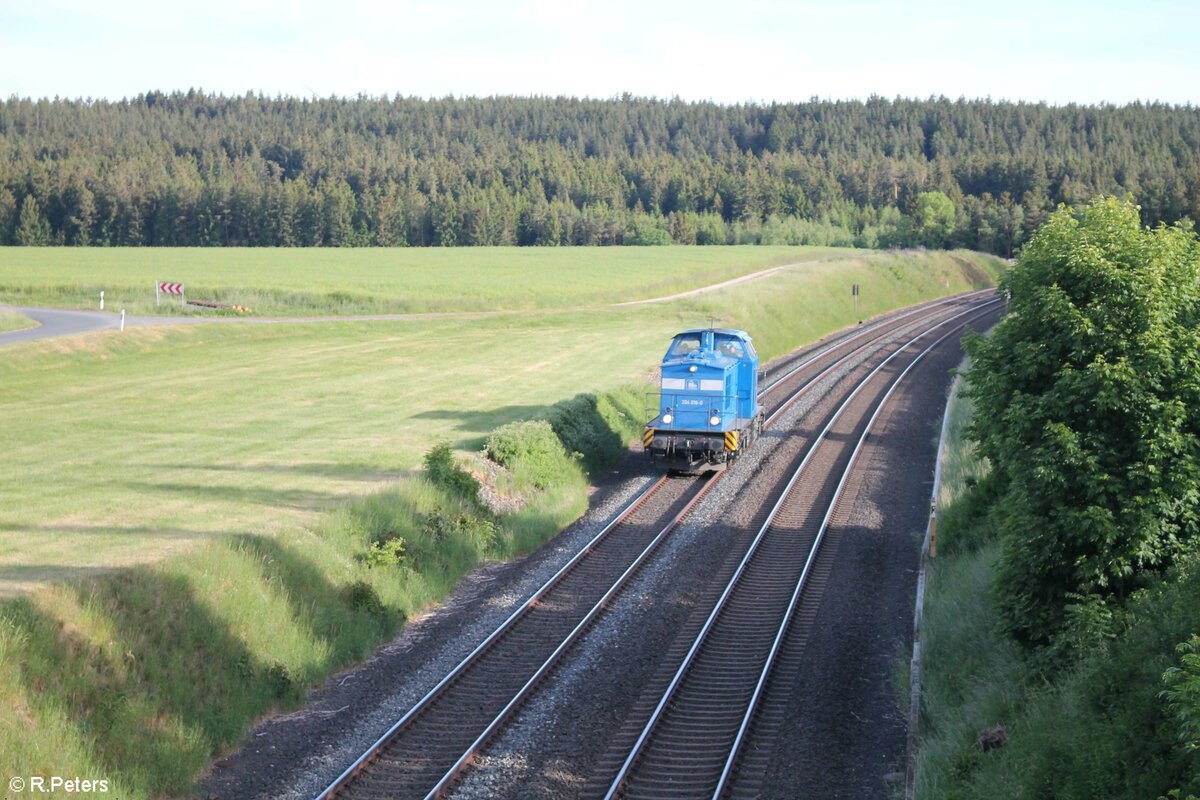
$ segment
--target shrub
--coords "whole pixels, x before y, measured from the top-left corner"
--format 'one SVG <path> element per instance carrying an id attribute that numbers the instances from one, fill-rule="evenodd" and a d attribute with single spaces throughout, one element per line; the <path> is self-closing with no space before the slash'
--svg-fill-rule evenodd
<path id="1" fill-rule="evenodd" d="M 670 233 L 666 228 L 666 220 L 660 215 L 649 216 L 645 215 L 640 215 L 633 218 L 630 226 L 625 232 L 623 243 L 627 245 L 642 246 L 667 246 L 673 243 Z"/>
<path id="2" fill-rule="evenodd" d="M 387 616 L 387 611 L 378 594 L 372 585 L 365 581 L 359 580 L 346 585 L 342 590 L 343 600 L 347 605 L 357 611 L 362 611 L 374 617 L 382 619 Z"/>
<path id="3" fill-rule="evenodd" d="M 286 666 L 279 663 L 274 663 L 266 670 L 266 681 L 273 695 L 277 700 L 292 703 L 298 702 L 302 697 L 302 682 L 295 680 Z"/>
<path id="4" fill-rule="evenodd" d="M 424 464 L 428 478 L 433 483 L 474 502 L 478 501 L 479 486 L 475 478 L 457 465 L 449 443 L 442 442 L 434 446 L 424 457 Z"/>
<path id="5" fill-rule="evenodd" d="M 509 423 L 498 428 L 489 435 L 486 445 L 487 456 L 512 471 L 515 475 L 543 489 L 560 482 L 573 467 L 573 462 L 550 423 L 544 420 L 535 420 Z"/>
<path id="6" fill-rule="evenodd" d="M 998 482 L 994 474 L 988 474 L 978 480 L 968 477 L 965 482 L 965 489 L 959 497 L 946 507 L 938 509 L 939 521 L 939 551 L 946 555 L 975 552 L 993 542 L 999 534 L 993 506 L 997 496 Z"/>
<path id="7" fill-rule="evenodd" d="M 378 567 L 397 566 L 404 562 L 406 554 L 405 539 L 397 536 L 380 541 L 372 542 L 368 551 L 362 559 L 365 565 L 370 568 Z"/>
<path id="8" fill-rule="evenodd" d="M 456 538 L 467 542 L 480 551 L 487 549 L 494 543 L 497 535 L 497 527 L 491 519 L 467 513 L 453 514 L 440 509 L 425 517 L 423 532 L 431 539 L 438 542 Z"/>
<path id="9" fill-rule="evenodd" d="M 624 442 L 601 414 L 596 396 L 592 394 L 581 394 L 557 403 L 548 410 L 546 417 L 565 449 L 581 460 L 590 472 L 619 458 L 624 449 Z"/>
<path id="10" fill-rule="evenodd" d="M 1192 751 L 1200 751 L 1200 635 L 1193 635 L 1188 641 L 1181 644 L 1176 648 L 1180 656 L 1180 666 L 1168 668 L 1162 677 L 1168 688 L 1162 693 L 1175 713 L 1180 725 L 1180 739 L 1186 749 Z"/>

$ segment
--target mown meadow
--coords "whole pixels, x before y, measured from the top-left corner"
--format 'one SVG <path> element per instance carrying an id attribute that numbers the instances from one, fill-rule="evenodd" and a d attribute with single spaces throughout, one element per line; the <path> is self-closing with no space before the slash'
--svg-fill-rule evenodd
<path id="1" fill-rule="evenodd" d="M 1002 262 L 971 253 L 857 253 L 669 303 L 608 308 L 546 308 L 519 314 L 261 325 L 231 323 L 109 331 L 0 349 L 0 421 L 5 453 L 0 469 L 7 499 L 0 522 L 0 592 L 13 596 L 0 605 L 0 768 L 10 774 L 75 774 L 114 780 L 119 798 L 187 794 L 211 757 L 238 742 L 251 722 L 276 709 L 296 707 L 308 686 L 367 654 L 411 616 L 444 596 L 479 559 L 507 558 L 535 547 L 586 509 L 587 475 L 612 463 L 641 427 L 642 398 L 667 338 L 679 328 L 712 323 L 748 328 L 767 358 L 883 310 L 994 282 Z M 516 504 L 497 508 L 480 500 L 479 479 Z M 858 316 L 848 289 L 853 282 L 864 286 Z M 601 298 L 628 300 L 632 285 Z M 644 282 L 638 290 L 652 296 L 667 290 Z M 722 267 L 698 285 L 729 277 Z M 467 279 L 443 297 L 472 290 Z"/>
<path id="2" fill-rule="evenodd" d="M 130 313 L 213 314 L 197 308 L 181 308 L 178 298 L 168 298 L 156 309 L 154 286 L 161 281 L 182 282 L 190 299 L 215 301 L 249 307 L 258 315 L 302 315 L 526 310 L 591 306 L 666 295 L 784 264 L 856 256 L 853 249 L 810 247 L 691 247 L 557 248 L 165 248 L 0 248 L 0 304 L 96 308 L 100 291 L 104 291 L 107 309 L 126 308 Z"/>

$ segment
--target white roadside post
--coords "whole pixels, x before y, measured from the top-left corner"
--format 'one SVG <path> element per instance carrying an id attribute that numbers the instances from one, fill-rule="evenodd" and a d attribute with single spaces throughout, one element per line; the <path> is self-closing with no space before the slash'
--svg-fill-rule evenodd
<path id="1" fill-rule="evenodd" d="M 104 294 L 105 294 L 103 290 L 100 291 L 100 296 L 99 309 L 104 311 Z"/>
<path id="2" fill-rule="evenodd" d="M 125 320 L 126 314 L 125 309 L 122 308 L 120 318 L 120 331 L 124 332 L 125 326 Z"/>

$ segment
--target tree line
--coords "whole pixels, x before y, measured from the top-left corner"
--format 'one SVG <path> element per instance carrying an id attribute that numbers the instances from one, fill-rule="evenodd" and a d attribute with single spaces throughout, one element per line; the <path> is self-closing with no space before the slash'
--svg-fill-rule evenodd
<path id="1" fill-rule="evenodd" d="M 1067 106 L 938 98 L 733 105 L 624 97 L 607 100 L 502 97 L 461 99 L 228 97 L 193 90 L 167 94 L 155 91 L 120 101 L 11 98 L 0 105 L 0 245 L 333 246 L 708 244 L 738 243 L 966 247 L 1010 256 L 1060 203 L 1074 204 L 1099 194 L 1132 194 L 1145 224 L 1200 218 L 1200 108 L 1154 104 Z"/>

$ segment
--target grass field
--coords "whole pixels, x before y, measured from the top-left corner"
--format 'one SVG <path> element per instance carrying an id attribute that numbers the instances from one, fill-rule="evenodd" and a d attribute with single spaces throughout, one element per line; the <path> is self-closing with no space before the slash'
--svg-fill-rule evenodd
<path id="1" fill-rule="evenodd" d="M 155 560 L 196 542 L 228 533 L 270 533 L 310 523 L 346 499 L 376 490 L 416 467 L 432 443 L 445 438 L 460 449 L 477 449 L 490 429 L 581 391 L 605 390 L 651 374 L 669 336 L 682 327 L 709 323 L 749 327 L 763 353 L 771 356 L 853 321 L 849 282 L 863 284 L 862 316 L 917 300 L 988 279 L 982 271 L 968 275 L 951 254 L 867 257 L 820 263 L 706 295 L 665 304 L 579 312 L 552 311 L 467 319 L 424 319 L 279 325 L 221 325 L 110 331 L 75 338 L 9 346 L 0 352 L 0 427 L 4 441 L 0 480 L 9 489 L 0 518 L 0 594 L 117 565 Z"/>
<path id="2" fill-rule="evenodd" d="M 125 308 L 131 313 L 155 313 L 155 283 L 162 281 L 184 282 L 189 298 L 244 305 L 260 315 L 288 315 L 515 310 L 592 306 L 665 295 L 717 282 L 776 265 L 856 255 L 854 250 L 810 247 L 681 247 L 352 249 L 184 248 L 0 248 L 0 304 L 95 308 L 102 289 L 109 309 Z M 161 313 L 212 314 L 194 309 L 182 313 L 178 299 L 164 300 Z"/>

